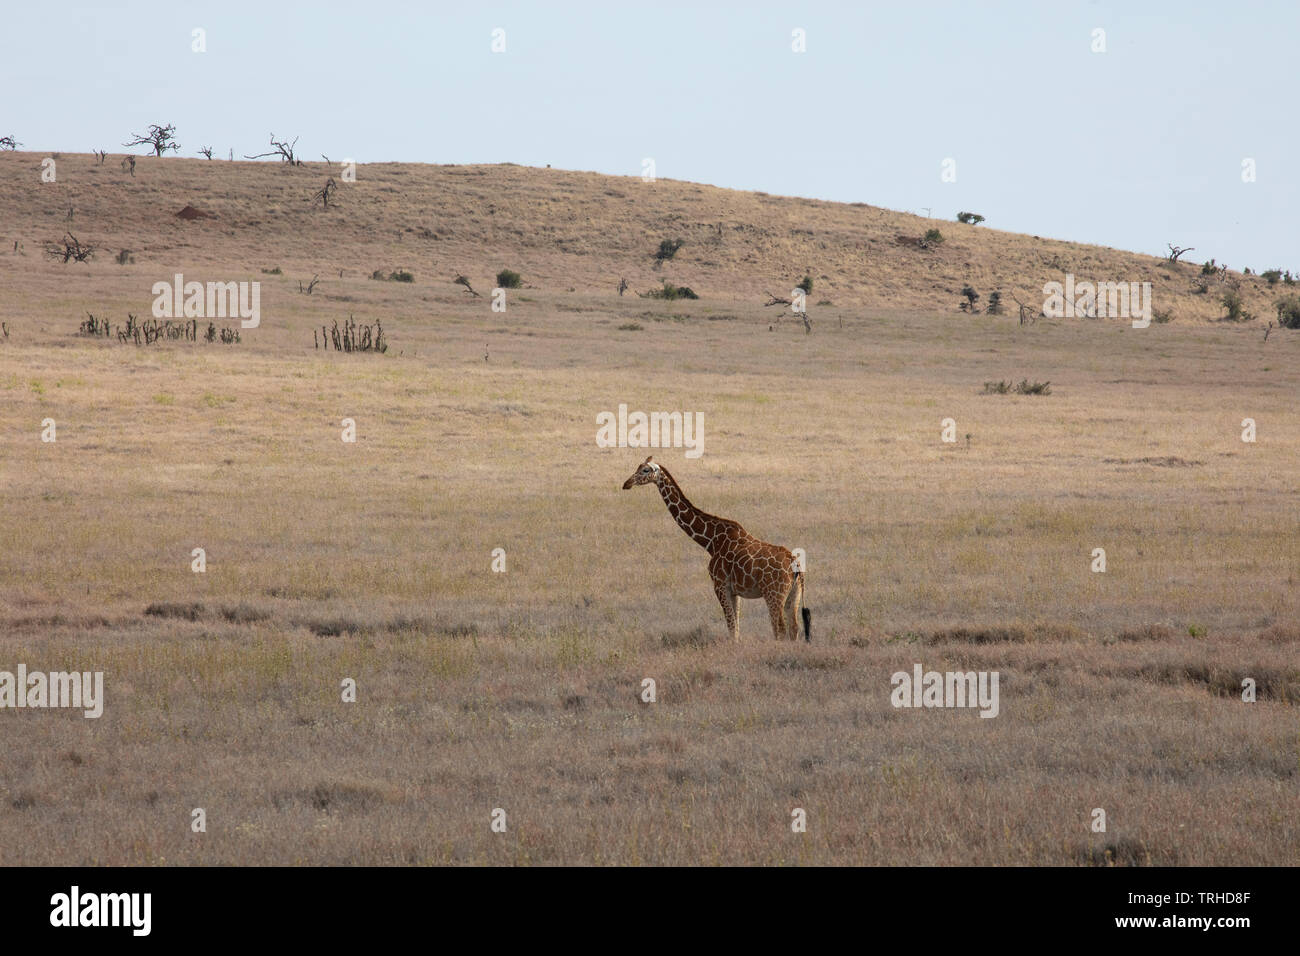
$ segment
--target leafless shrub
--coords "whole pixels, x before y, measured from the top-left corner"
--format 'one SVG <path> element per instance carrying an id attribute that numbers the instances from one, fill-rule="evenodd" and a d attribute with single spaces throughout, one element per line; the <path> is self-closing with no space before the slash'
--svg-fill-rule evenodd
<path id="1" fill-rule="evenodd" d="M 274 140 L 274 133 L 270 133 L 270 142 L 273 148 L 269 151 L 261 154 L 245 155 L 245 158 L 252 159 L 278 155 L 283 163 L 290 165 L 302 165 L 301 160 L 295 156 L 294 149 L 299 137 L 295 137 L 291 142 Z"/>
<path id="2" fill-rule="evenodd" d="M 389 344 L 385 341 L 381 323 L 377 319 L 373 326 L 356 322 L 351 314 L 348 319 L 341 327 L 336 319 L 331 329 L 321 326 L 321 336 L 324 341 L 325 351 L 330 348 L 331 342 L 336 351 L 353 352 L 386 352 Z"/>
<path id="3" fill-rule="evenodd" d="M 65 263 L 70 261 L 87 262 L 93 255 L 95 251 L 95 245 L 81 243 L 73 234 L 67 233 L 60 242 L 47 242 L 45 251 L 47 256 L 53 259 L 61 260 Z"/>

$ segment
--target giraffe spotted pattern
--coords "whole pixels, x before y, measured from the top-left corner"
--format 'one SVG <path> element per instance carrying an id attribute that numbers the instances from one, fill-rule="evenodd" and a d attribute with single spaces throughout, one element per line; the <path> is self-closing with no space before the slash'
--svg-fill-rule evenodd
<path id="1" fill-rule="evenodd" d="M 623 484 L 624 491 L 638 485 L 653 483 L 657 486 L 670 514 L 687 535 L 710 553 L 709 572 L 733 642 L 739 640 L 739 615 L 738 598 L 763 599 L 767 605 L 775 638 L 779 640 L 797 640 L 798 622 L 802 613 L 805 640 L 810 640 L 810 612 L 803 607 L 804 572 L 795 568 L 795 557 L 789 550 L 763 541 L 751 535 L 737 522 L 702 512 L 692 505 L 668 471 L 649 456 Z"/>

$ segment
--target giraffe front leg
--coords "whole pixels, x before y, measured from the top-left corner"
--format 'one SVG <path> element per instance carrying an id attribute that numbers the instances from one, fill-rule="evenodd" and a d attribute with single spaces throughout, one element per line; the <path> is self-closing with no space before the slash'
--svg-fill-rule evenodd
<path id="1" fill-rule="evenodd" d="M 733 642 L 739 642 L 739 622 L 738 603 L 735 594 L 726 582 L 715 581 L 715 591 L 721 604 L 730 636 Z"/>

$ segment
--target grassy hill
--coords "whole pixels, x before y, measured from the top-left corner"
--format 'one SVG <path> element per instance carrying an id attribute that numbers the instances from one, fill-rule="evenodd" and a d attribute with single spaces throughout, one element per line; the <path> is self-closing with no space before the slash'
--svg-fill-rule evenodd
<path id="1" fill-rule="evenodd" d="M 512 166 L 362 165 L 354 183 L 340 183 L 335 205 L 323 210 L 309 199 L 339 167 L 177 158 L 141 158 L 132 177 L 114 156 L 101 166 L 87 154 L 59 154 L 54 184 L 40 182 L 41 153 L 0 153 L 0 268 L 20 295 L 0 304 L 10 318 L 25 286 L 132 275 L 165 278 L 175 268 L 224 271 L 214 278 L 261 277 L 261 270 L 280 266 L 292 279 L 322 276 L 322 292 L 337 294 L 341 283 L 400 267 L 412 271 L 420 290 L 440 289 L 453 302 L 464 295 L 448 282 L 462 272 L 481 290 L 490 289 L 500 268 L 517 270 L 531 287 L 559 292 L 610 293 L 624 276 L 642 293 L 666 280 L 693 288 L 704 300 L 762 305 L 767 290 L 783 296 L 806 274 L 815 279 L 810 308 L 825 300 L 844 307 L 958 314 L 961 288 L 969 282 L 986 305 L 989 293 L 999 289 L 1014 314 L 1013 294 L 1036 310 L 1043 304 L 1042 286 L 1071 272 L 1078 280 L 1153 283 L 1153 305 L 1181 322 L 1212 320 L 1224 314 L 1219 298 L 1225 280 L 1239 281 L 1248 311 L 1270 319 L 1280 289 L 1270 289 L 1261 277 L 1228 273 L 1197 292 L 1200 264 L 1169 266 L 1159 257 L 924 218 L 865 205 L 772 196 L 690 183 Z M 67 266 L 40 258 L 41 245 L 69 231 L 102 249 L 89 265 Z M 677 257 L 656 271 L 653 254 L 662 239 L 684 240 Z M 919 249 L 914 241 L 933 228 L 941 229 L 945 242 L 933 249 Z M 216 217 L 185 222 L 174 215 L 187 204 Z M 114 255 L 129 249 L 135 263 L 117 267 Z"/>

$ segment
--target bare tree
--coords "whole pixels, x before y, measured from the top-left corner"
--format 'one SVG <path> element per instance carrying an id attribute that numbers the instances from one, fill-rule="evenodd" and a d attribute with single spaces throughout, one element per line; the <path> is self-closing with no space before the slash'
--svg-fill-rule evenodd
<path id="1" fill-rule="evenodd" d="M 301 165 L 301 161 L 295 157 L 294 150 L 299 137 L 295 137 L 292 142 L 274 140 L 274 133 L 270 133 L 270 140 L 273 150 L 261 154 L 251 155 L 245 154 L 245 158 L 253 159 L 279 155 L 283 163 L 291 165 Z"/>
<path id="2" fill-rule="evenodd" d="M 1011 297 L 1017 303 L 1019 310 L 1019 325 L 1032 324 L 1036 322 L 1038 316 L 1033 313 L 1032 309 L 1013 294 Z"/>
<path id="3" fill-rule="evenodd" d="M 330 176 L 327 180 L 323 187 L 315 192 L 311 198 L 312 203 L 320 202 L 324 208 L 328 208 L 330 197 L 332 193 L 337 187 L 335 182 Z"/>
<path id="4" fill-rule="evenodd" d="M 629 284 L 625 277 L 621 279 L 618 289 L 619 296 L 622 297 L 629 287 Z"/>
<path id="5" fill-rule="evenodd" d="M 299 279 L 299 287 L 300 293 L 311 295 L 319 281 L 318 276 L 314 276 L 304 288 L 302 281 Z"/>
<path id="6" fill-rule="evenodd" d="M 1186 253 L 1194 250 L 1194 247 L 1177 247 L 1172 244 L 1167 244 L 1170 251 L 1166 258 L 1169 263 L 1177 263 L 1179 257 Z"/>
<path id="7" fill-rule="evenodd" d="M 95 246 L 88 244 L 82 244 L 72 233 L 67 233 L 61 242 L 47 242 L 45 251 L 48 257 L 61 260 L 66 263 L 70 261 L 85 262 L 94 254 Z"/>
<path id="8" fill-rule="evenodd" d="M 200 147 L 198 152 L 208 160 L 212 159 L 213 148 L 210 146 Z"/>
<path id="9" fill-rule="evenodd" d="M 181 145 L 174 140 L 175 127 L 173 123 L 166 126 L 150 125 L 146 134 L 131 134 L 133 139 L 123 145 L 129 148 L 138 145 L 146 145 L 153 149 L 156 156 L 161 156 L 168 150 L 179 151 Z"/>
<path id="10" fill-rule="evenodd" d="M 453 281 L 453 283 L 464 286 L 469 293 L 476 297 L 482 297 L 472 287 L 469 280 L 463 274 L 458 274 Z"/>
<path id="11" fill-rule="evenodd" d="M 97 157 L 97 165 L 103 165 L 106 160 L 106 151 L 102 150 L 93 150 L 91 153 Z"/>
<path id="12" fill-rule="evenodd" d="M 0 137 L 0 150 L 14 150 L 22 144 L 16 140 L 14 136 L 10 135 L 8 136 Z"/>

